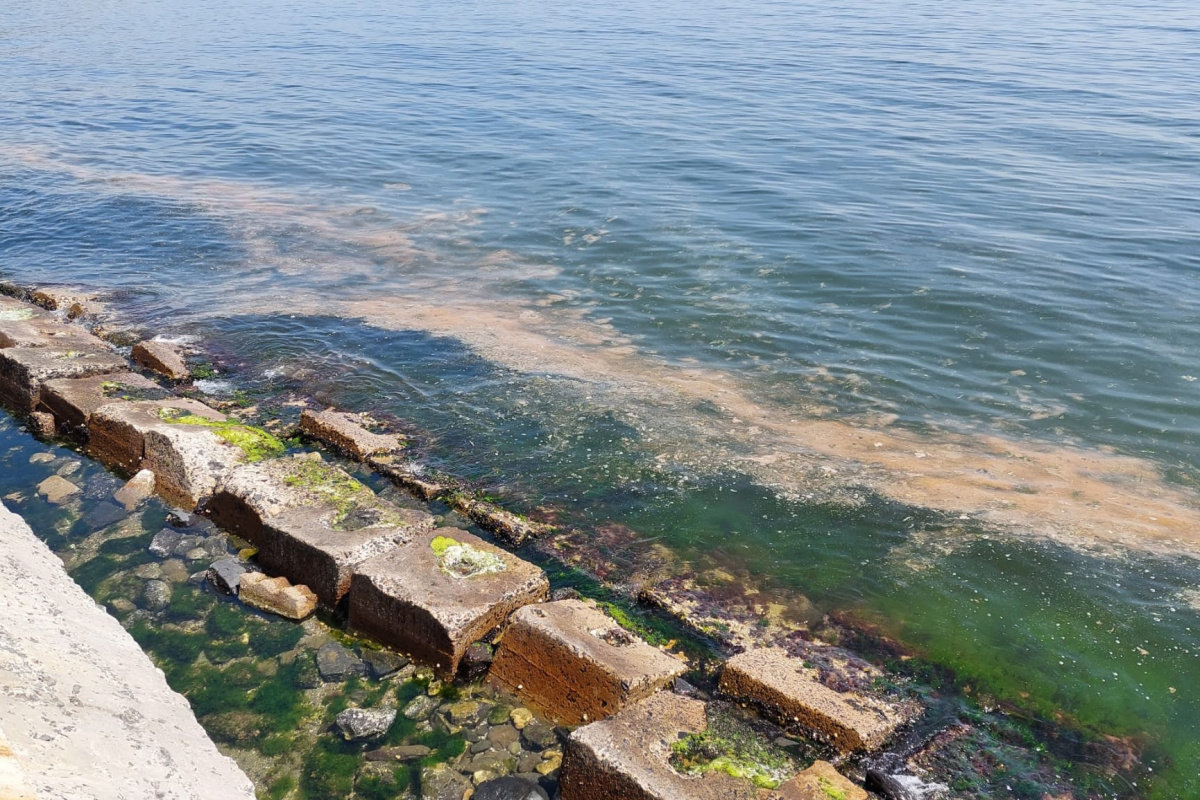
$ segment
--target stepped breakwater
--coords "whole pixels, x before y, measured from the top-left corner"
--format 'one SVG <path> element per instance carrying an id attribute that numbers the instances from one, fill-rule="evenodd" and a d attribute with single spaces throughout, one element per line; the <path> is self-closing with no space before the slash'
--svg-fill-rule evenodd
<path id="1" fill-rule="evenodd" d="M 103 367 L 110 371 L 110 389 L 105 389 L 102 381 L 100 387 L 101 394 L 111 391 L 111 395 L 101 400 L 103 408 L 113 408 L 107 411 L 99 408 L 91 412 L 106 418 L 127 417 L 114 413 L 122 407 L 136 408 L 151 404 L 160 409 L 179 408 L 181 403 L 190 416 L 200 419 L 211 419 L 210 424 L 198 425 L 175 413 L 164 414 L 157 412 L 146 419 L 147 433 L 139 435 L 148 436 L 150 430 L 162 430 L 168 443 L 178 436 L 183 436 L 187 439 L 197 436 L 210 438 L 211 444 L 220 447 L 230 444 L 236 450 L 240 448 L 243 455 L 256 461 L 265 457 L 282 455 L 281 450 L 275 450 L 273 446 L 263 447 L 262 442 L 278 441 L 264 429 L 259 428 L 235 416 L 227 419 L 221 414 L 216 413 L 210 418 L 200 416 L 207 413 L 203 407 L 193 401 L 173 400 L 160 392 L 157 399 L 147 399 L 145 391 L 132 394 L 122 387 L 127 379 L 111 374 L 117 370 L 125 369 L 124 362 Z M 376 468 L 386 472 L 390 472 L 393 478 L 400 476 L 400 485 L 405 485 L 404 477 L 422 473 L 420 469 L 414 469 L 415 464 L 406 469 L 399 469 L 395 462 L 387 460 L 386 456 L 401 452 L 399 440 L 368 431 L 355 425 L 352 417 L 331 416 L 327 412 L 319 414 L 309 414 L 306 418 L 308 422 L 300 427 L 309 434 L 336 445 L 339 449 L 356 455 L 361 459 L 365 458 L 369 463 L 374 459 Z M 66 345 L 66 353 L 78 353 L 96 345 L 87 344 L 87 339 L 80 338 L 81 334 L 76 332 L 76 328 L 66 327 L 54 319 L 42 319 L 37 310 L 29 306 L 15 305 L 8 309 L 10 318 L 6 324 L 12 329 L 8 334 L 10 346 L 5 358 L 7 364 L 14 356 L 19 363 L 27 354 L 23 354 L 22 347 L 30 347 L 44 356 L 48 352 L 58 352 Z M 181 451 L 178 438 L 175 445 L 157 445 L 151 449 L 149 437 L 142 449 L 142 460 L 138 464 L 126 463 L 122 465 L 129 469 L 145 465 L 156 466 L 166 482 L 159 481 L 160 488 L 167 487 L 169 496 L 178 497 L 179 486 L 200 486 L 194 479 L 200 474 L 194 471 L 199 467 L 203 472 L 212 469 L 221 460 L 201 455 L 200 460 L 189 466 L 189 457 L 186 453 L 202 454 L 204 450 L 197 450 L 191 446 L 184 447 Z M 845 653 L 835 648 L 830 648 L 826 645 L 819 645 L 814 648 L 809 645 L 802 645 L 804 638 L 791 640 L 790 648 L 799 647 L 796 663 L 827 660 L 828 666 L 822 668 L 820 680 L 816 681 L 816 676 L 806 679 L 816 686 L 826 685 L 819 681 L 833 680 L 832 685 L 840 687 L 834 691 L 865 691 L 870 683 L 855 683 L 862 678 L 850 679 L 846 676 L 853 675 L 856 670 L 862 670 L 868 677 L 873 674 L 869 666 L 864 662 L 854 662 L 853 657 L 848 654 L 835 657 L 830 662 L 828 654 Z M 770 642 L 772 636 L 777 636 L 783 631 L 773 628 L 768 618 L 766 625 L 755 625 L 747 632 L 731 628 L 730 623 L 736 620 L 718 615 L 710 623 L 714 626 L 706 631 L 710 634 L 719 634 L 723 625 L 726 633 L 734 633 L 733 638 L 726 638 L 727 643 L 740 647 L 761 645 Z M 485 511 L 490 507 L 500 512 L 493 502 L 475 497 L 471 503 L 465 505 L 460 498 L 464 496 L 461 489 L 453 489 L 442 495 L 445 507 L 452 511 L 457 508 L 471 521 L 482 524 L 488 524 L 489 516 Z M 38 392 L 31 394 L 28 390 L 22 396 L 38 396 L 40 401 L 40 391 L 48 392 L 47 396 L 57 395 L 61 397 L 71 393 L 63 391 L 63 386 L 56 386 L 57 378 L 52 377 L 43 385 L 37 383 Z M 64 300 L 55 300 L 52 293 L 42 292 L 45 302 L 61 308 L 60 315 L 69 316 L 74 313 L 75 305 Z M 511 528 L 511 520 L 521 518 L 494 514 L 491 518 L 492 522 L 490 526 L 505 536 L 506 528 Z M 290 577 L 296 580 L 298 575 L 311 582 L 311 568 L 302 566 L 302 562 L 291 562 L 295 566 L 283 568 L 291 571 Z M 279 517 L 278 499 L 270 501 L 276 509 L 271 512 L 272 518 L 280 520 L 271 523 L 278 530 L 273 536 L 280 536 L 288 525 L 297 524 L 283 522 L 283 517 Z M 663 604 L 670 607 L 672 603 L 672 595 L 681 587 L 664 584 L 661 594 L 664 599 Z M 285 478 L 268 496 L 286 496 L 289 490 L 284 487 L 297 485 Z M 152 455 L 155 449 L 164 446 L 171 447 L 179 458 L 164 458 L 160 456 Z M 981 778 L 994 778 L 995 776 L 971 776 L 964 773 L 952 776 L 966 786 L 972 786 L 971 781 Z M 918 763 L 923 756 L 926 760 L 934 758 L 926 748 L 919 753 L 909 753 L 910 759 L 916 759 L 911 763 Z M 9 370 L 5 373 L 7 382 L 30 380 L 27 376 L 16 375 Z M 224 445 L 220 444 L 222 430 L 233 429 L 242 432 L 237 435 L 224 437 Z M 698 675 L 701 679 L 707 670 L 712 670 L 712 663 L 705 669 L 702 662 L 694 662 L 694 668 L 700 668 Z M 559 539 L 555 541 L 554 549 L 560 551 L 569 544 L 570 539 Z M 40 345 L 29 341 L 39 335 L 51 337 Z M 73 369 L 79 359 L 73 358 L 59 359 Z M 685 593 L 675 596 L 674 602 L 689 598 L 694 599 L 694 594 Z M 359 516 L 361 512 L 346 509 L 338 512 L 340 516 L 344 514 Z M 1055 779 L 1048 774 L 1042 774 L 1040 779 L 1052 785 Z M 486 782 L 494 772 L 490 773 L 486 770 L 475 770 L 483 773 L 481 781 Z M 565 557 L 568 562 L 572 560 L 570 550 L 566 552 L 559 552 L 559 558 Z M 394 452 L 390 453 L 379 443 L 391 441 L 390 446 Z M 427 782 L 436 780 L 432 773 L 418 780 Z M 537 533 L 544 536 L 553 534 L 543 526 Z M 263 420 L 263 424 L 277 427 L 277 420 Z M 81 381 L 89 386 L 87 378 L 67 378 L 68 381 Z M 865 762 L 861 768 L 869 778 L 869 762 Z M 106 444 L 98 452 L 104 457 L 103 453 L 112 452 Z M 352 605 L 349 624 L 354 625 L 354 613 Z M 209 486 L 221 485 L 222 478 L 217 477 L 217 483 L 208 483 Z M 192 667 L 191 663 L 186 661 L 180 666 L 186 669 Z M 297 461 L 290 459 L 298 464 L 310 463 L 305 459 Z M 221 512 L 217 511 L 215 515 L 220 523 L 222 517 Z M 49 429 L 57 431 L 59 420 Z M 406 772 L 409 780 L 414 777 L 414 773 Z M 16 344 L 25 336 L 26 344 Z M 192 501 L 200 499 L 198 495 L 188 498 Z M 262 432 L 253 436 L 247 436 L 257 430 Z M 176 430 L 175 434 L 164 434 L 169 430 Z M 317 423 L 322 419 L 326 422 L 325 426 Z M 86 314 L 74 314 L 78 317 L 86 317 Z M 547 774 L 553 773 L 555 768 L 547 770 Z M 849 657 L 850 662 L 838 661 Z M 36 414 L 45 414 L 45 411 L 35 411 Z M 617 613 L 616 618 L 621 621 L 622 616 Z M 229 468 L 235 471 L 240 468 L 234 466 Z M 286 562 L 276 562 L 276 569 L 281 564 Z M 552 762 L 552 756 L 547 756 L 547 761 Z M 513 540 L 520 543 L 524 537 Z M 791 658 L 785 649 L 785 658 Z M 927 731 L 925 735 L 929 736 L 934 731 Z M 90 448 L 94 445 L 89 441 L 92 437 L 88 436 Z M 980 730 L 986 730 L 986 726 L 981 725 Z M 348 476 L 343 480 L 354 481 Z M 980 784 L 977 788 L 982 789 L 985 784 Z M 847 672 L 847 663 L 852 665 Z M 149 637 L 148 641 L 154 641 L 154 637 Z M 466 532 L 456 535 L 467 536 Z M 59 369 L 69 368 L 60 365 Z M 831 632 L 827 627 L 825 634 Z M 1038 760 L 1034 755 L 1034 764 Z M 834 711 L 835 720 L 838 712 Z M 190 402 L 194 406 L 186 406 Z M 634 623 L 635 631 L 638 624 Z M 876 675 L 876 679 L 883 676 Z M 459 545 L 456 539 L 455 546 Z"/>

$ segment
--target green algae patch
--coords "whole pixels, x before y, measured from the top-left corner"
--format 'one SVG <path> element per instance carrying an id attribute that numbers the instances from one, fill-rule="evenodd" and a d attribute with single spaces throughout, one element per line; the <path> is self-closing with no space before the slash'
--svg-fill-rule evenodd
<path id="1" fill-rule="evenodd" d="M 339 529 L 353 529 L 377 525 L 403 524 L 403 519 L 391 512 L 385 505 L 380 503 L 374 492 L 367 486 L 337 467 L 318 460 L 297 459 L 288 469 L 289 474 L 284 478 L 284 484 L 312 493 L 323 503 L 333 506 L 336 510 L 333 527 Z"/>
<path id="2" fill-rule="evenodd" d="M 159 410 L 159 417 L 165 421 L 175 424 L 203 427 L 212 430 L 215 435 L 242 450 L 249 462 L 256 462 L 282 455 L 286 450 L 284 443 L 266 430 L 229 419 L 218 421 L 192 414 L 180 414 L 176 409 L 164 408 Z"/>
<path id="3" fill-rule="evenodd" d="M 832 782 L 823 777 L 819 777 L 817 782 L 822 793 L 831 800 L 846 800 L 846 795 L 845 791 L 834 786 Z"/>
<path id="4" fill-rule="evenodd" d="M 431 541 L 430 546 L 439 560 L 439 565 L 442 572 L 453 577 L 462 578 L 476 577 L 481 575 L 501 573 L 507 569 L 507 565 L 503 558 L 493 553 L 459 542 L 451 537 L 439 535 Z"/>
<path id="5" fill-rule="evenodd" d="M 700 775 L 715 771 L 724 772 L 736 778 L 748 780 L 760 788 L 774 789 L 795 773 L 797 766 L 794 760 L 780 749 L 770 744 L 747 725 L 726 712 L 716 709 L 710 712 L 708 729 L 704 732 L 686 735 L 672 744 L 670 762 L 677 771 L 689 775 Z"/>

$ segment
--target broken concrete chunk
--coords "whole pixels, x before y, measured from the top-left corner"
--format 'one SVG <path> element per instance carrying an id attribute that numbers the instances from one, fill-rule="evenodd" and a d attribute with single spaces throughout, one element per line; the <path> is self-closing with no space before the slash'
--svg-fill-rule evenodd
<path id="1" fill-rule="evenodd" d="M 164 389 L 146 377 L 125 371 L 104 375 L 98 375 L 82 378 L 66 378 L 47 381 L 43 386 L 40 397 L 40 407 L 53 415 L 60 429 L 86 441 L 88 423 L 93 412 L 102 406 L 120 399 L 133 400 L 161 400 L 171 396 Z"/>
<path id="2" fill-rule="evenodd" d="M 52 475 L 37 485 L 37 494 L 53 505 L 62 505 L 71 497 L 81 492 L 81 488 L 57 475 Z"/>
<path id="3" fill-rule="evenodd" d="M 362 461 L 370 456 L 383 455 L 399 452 L 403 447 L 403 440 L 401 436 L 372 433 L 363 426 L 361 416 L 332 410 L 317 412 L 305 409 L 301 414 L 300 428 L 303 433 L 358 461 Z"/>
<path id="4" fill-rule="evenodd" d="M 143 469 L 137 473 L 120 489 L 114 495 L 113 499 L 128 511 L 132 511 L 153 494 L 156 482 L 155 475 L 151 470 Z"/>
<path id="5" fill-rule="evenodd" d="M 209 582 L 220 592 L 227 595 L 236 595 L 240 585 L 241 578 L 249 571 L 246 564 L 236 558 L 224 558 L 211 563 L 207 575 Z"/>
<path id="6" fill-rule="evenodd" d="M 141 341 L 133 347 L 131 353 L 131 360 L 135 363 L 144 368 L 174 381 L 183 381 L 191 376 L 181 352 L 178 347 L 167 342 L 157 340 Z"/>
<path id="7" fill-rule="evenodd" d="M 351 583 L 349 610 L 350 625 L 407 654 L 420 663 L 433 666 L 440 676 L 453 677 L 467 648 L 504 622 L 515 609 L 546 597 L 549 583 L 541 569 L 462 530 L 441 529 L 417 534 L 410 544 L 359 564 Z"/>
<path id="8" fill-rule="evenodd" d="M 756 800 L 766 794 L 749 780 L 739 779 L 718 770 L 694 776 L 679 773 L 670 765 L 671 747 L 681 736 L 706 731 L 708 724 L 704 702 L 668 693 L 660 693 L 630 706 L 611 718 L 576 729 L 567 742 L 560 780 L 561 795 L 564 800 L 704 800 Z"/>
<path id="9" fill-rule="evenodd" d="M 196 401 L 187 398 L 130 402 L 120 401 L 109 403 L 94 411 L 90 421 L 89 453 L 106 465 L 129 472 L 149 468 L 156 476 L 156 491 L 168 502 L 191 509 L 212 492 L 220 478 L 255 454 L 257 449 L 275 442 L 269 435 L 228 421 L 224 415 Z"/>
<path id="10" fill-rule="evenodd" d="M 513 615 L 490 673 L 490 680 L 562 724 L 575 725 L 611 716 L 630 703 L 645 698 L 668 685 L 686 670 L 686 665 L 624 630 L 592 603 L 571 599 L 523 607 Z"/>
<path id="11" fill-rule="evenodd" d="M 241 577 L 238 596 L 243 603 L 254 608 L 295 620 L 304 619 L 315 611 L 317 600 L 316 595 L 304 585 L 293 585 L 284 577 L 271 578 L 262 573 L 252 573 L 248 572 Z"/>
<path id="12" fill-rule="evenodd" d="M 869 796 L 865 790 L 842 775 L 829 762 L 818 760 L 809 767 L 779 787 L 771 796 L 771 800 L 830 800 L 834 798 L 841 800 L 868 800 Z"/>
<path id="13" fill-rule="evenodd" d="M 306 459 L 279 459 L 240 467 L 226 477 L 209 502 L 205 511 L 216 523 L 253 543 L 258 549 L 257 559 L 266 569 L 310 586 L 324 604 L 335 606 L 348 590 L 355 565 L 409 542 L 416 532 L 433 527 L 433 517 L 426 512 L 400 508 L 376 496 L 370 489 L 336 466 Z"/>
<path id="14" fill-rule="evenodd" d="M 799 726 L 824 739 L 844 753 L 877 749 L 901 726 L 912 719 L 917 709 L 858 692 L 837 692 L 819 682 L 817 669 L 804 666 L 804 661 L 791 657 L 785 649 L 772 647 L 749 651 L 736 655 L 726 663 L 720 679 L 720 689 L 730 696 L 756 704 L 769 716 L 786 727 Z"/>

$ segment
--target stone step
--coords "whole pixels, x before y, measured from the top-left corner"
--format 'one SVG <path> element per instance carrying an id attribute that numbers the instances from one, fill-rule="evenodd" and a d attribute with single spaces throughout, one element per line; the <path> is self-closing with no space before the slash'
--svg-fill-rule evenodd
<path id="1" fill-rule="evenodd" d="M 520 608 L 513 616 L 490 672 L 491 682 L 519 696 L 525 702 L 560 724 L 574 725 L 603 719 L 667 686 L 686 670 L 686 665 L 623 629 L 590 601 L 570 599 Z"/>
<path id="2" fill-rule="evenodd" d="M 246 449 L 218 435 L 217 429 L 202 423 L 228 424 L 226 416 L 197 401 L 183 398 L 171 398 L 160 400 L 111 402 L 93 411 L 90 418 L 88 449 L 89 454 L 106 465 L 128 473 L 149 469 L 156 475 L 156 491 L 167 501 L 190 511 L 212 493 L 221 478 L 253 456 Z M 224 433 L 243 435 L 253 441 L 259 441 L 253 428 L 233 424 Z"/>
<path id="3" fill-rule="evenodd" d="M 308 586 L 327 606 L 335 606 L 350 588 L 352 572 L 358 564 L 411 541 L 416 533 L 433 528 L 434 520 L 428 512 L 401 508 L 376 496 L 373 491 L 336 466 L 306 457 L 276 459 L 238 467 L 226 476 L 205 507 L 205 513 L 218 525 L 250 541 L 258 548 L 257 561 L 267 570 Z"/>
<path id="4" fill-rule="evenodd" d="M 123 371 L 105 375 L 50 380 L 43 384 L 40 399 L 40 408 L 53 415 L 58 431 L 86 440 L 90 419 L 93 412 L 103 406 L 121 399 L 158 400 L 170 398 L 170 393 L 148 378 L 132 372 Z"/>
<path id="5" fill-rule="evenodd" d="M 380 456 L 398 453 L 403 449 L 403 438 L 396 435 L 377 434 L 368 430 L 362 425 L 360 416 L 330 409 L 318 412 L 306 409 L 301 413 L 300 428 L 303 433 L 357 461 L 362 461 L 372 456 Z"/>
<path id="6" fill-rule="evenodd" d="M 753 703 L 769 717 L 785 727 L 798 727 L 827 741 L 843 753 L 875 750 L 884 744 L 897 729 L 913 719 L 918 710 L 913 706 L 855 691 L 839 692 L 821 684 L 817 669 L 805 666 L 803 659 L 792 658 L 784 648 L 772 647 L 747 651 L 733 657 L 724 665 L 719 684 L 721 691 L 734 698 Z"/>
<path id="7" fill-rule="evenodd" d="M 750 800 L 765 800 L 770 793 L 748 780 L 736 778 L 724 772 L 713 771 L 693 776 L 677 772 L 670 764 L 671 746 L 684 735 L 704 732 L 709 727 L 705 703 L 665 691 L 628 707 L 614 716 L 576 729 L 567 741 L 560 779 L 562 800 Z"/>
<path id="8" fill-rule="evenodd" d="M 504 623 L 512 611 L 545 598 L 550 587 L 543 570 L 465 531 L 454 529 L 440 529 L 419 533 L 410 544 L 356 566 L 349 597 L 349 626 L 391 646 L 416 661 L 433 667 L 440 676 L 453 678 L 468 647 Z"/>

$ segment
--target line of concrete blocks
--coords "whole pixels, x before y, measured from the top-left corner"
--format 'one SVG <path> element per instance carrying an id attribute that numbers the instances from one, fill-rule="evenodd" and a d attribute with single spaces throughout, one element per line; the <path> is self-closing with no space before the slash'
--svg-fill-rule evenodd
<path id="1" fill-rule="evenodd" d="M 299 616 L 318 602 L 346 609 L 350 626 L 435 668 L 441 677 L 454 677 L 468 647 L 506 627 L 488 679 L 561 724 L 580 726 L 568 742 L 562 786 L 565 800 L 618 796 L 654 798 L 763 796 L 710 775 L 702 785 L 672 770 L 660 745 L 703 724 L 704 703 L 661 691 L 683 672 L 685 665 L 626 631 L 593 605 L 576 599 L 544 603 L 550 587 L 542 569 L 468 532 L 436 528 L 430 513 L 397 507 L 315 453 L 257 461 L 237 441 L 238 424 L 200 402 L 176 397 L 130 369 L 126 361 L 98 338 L 25 303 L 0 296 L 0 399 L 21 412 L 50 416 L 57 430 L 81 437 L 96 460 L 126 472 L 153 471 L 157 492 L 170 502 L 192 509 L 202 502 L 214 522 L 257 546 L 259 564 L 281 578 L 261 578 L 243 589 L 248 601 L 270 581 L 283 581 L 275 589 L 304 589 L 294 600 Z M 912 716 L 897 704 L 825 688 L 803 664 L 777 648 L 735 655 L 722 670 L 721 688 L 728 696 L 753 703 L 785 727 L 802 728 L 821 737 L 841 752 L 876 749 Z M 402 443 L 367 430 L 339 412 L 308 413 L 302 423 L 305 432 L 386 474 Z M 630 729 L 659 737 L 643 743 Z"/>

